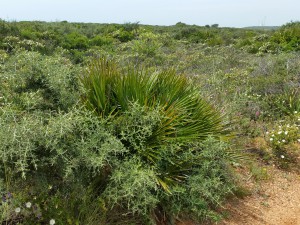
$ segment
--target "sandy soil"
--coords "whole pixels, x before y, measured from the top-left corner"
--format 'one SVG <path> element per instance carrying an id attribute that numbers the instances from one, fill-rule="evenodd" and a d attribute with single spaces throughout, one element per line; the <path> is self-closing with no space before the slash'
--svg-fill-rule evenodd
<path id="1" fill-rule="evenodd" d="M 300 225 L 300 175 L 296 173 L 290 173 L 274 169 L 272 172 L 272 178 L 269 180 L 262 183 L 253 194 L 243 199 L 235 199 L 233 200 L 225 206 L 225 210 L 228 211 L 228 218 L 217 225 Z"/>

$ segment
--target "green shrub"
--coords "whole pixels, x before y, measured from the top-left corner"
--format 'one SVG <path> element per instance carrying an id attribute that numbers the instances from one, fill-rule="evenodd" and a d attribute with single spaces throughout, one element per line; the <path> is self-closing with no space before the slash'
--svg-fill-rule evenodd
<path id="1" fill-rule="evenodd" d="M 299 51 L 300 49 L 299 45 L 300 41 L 299 34 L 300 36 L 300 22 L 290 22 L 283 26 L 277 31 L 274 34 L 271 39 L 274 42 L 280 46 L 281 50 L 286 51 Z"/>
<path id="2" fill-rule="evenodd" d="M 213 220 L 219 220 L 220 216 L 214 211 L 223 201 L 227 195 L 231 193 L 234 188 L 234 183 L 233 176 L 229 168 L 228 161 L 231 157 L 229 152 L 227 150 L 229 146 L 210 137 L 203 142 L 190 146 L 190 150 L 188 158 L 194 166 L 191 174 L 186 181 L 186 182 L 176 186 L 173 189 L 172 195 L 164 195 L 163 199 L 167 202 L 163 202 L 161 206 L 168 212 L 168 215 L 173 215 L 168 219 L 179 217 L 193 217 L 196 221 Z"/>
<path id="3" fill-rule="evenodd" d="M 113 33 L 113 37 L 117 39 L 122 42 L 127 42 L 133 40 L 135 37 L 134 33 L 132 32 L 121 29 L 122 30 L 118 30 Z"/>
<path id="4" fill-rule="evenodd" d="M 174 218 L 175 211 L 165 208 L 165 205 L 175 204 L 172 199 L 180 198 L 184 203 L 176 203 L 180 208 L 179 212 L 183 212 L 185 207 L 189 213 L 198 214 L 198 218 L 209 217 L 213 215 L 211 205 L 221 202 L 221 200 L 230 190 L 229 186 L 219 192 L 220 187 L 228 181 L 229 176 L 224 176 L 227 172 L 225 152 L 226 147 L 212 138 L 202 144 L 197 144 L 211 136 L 220 136 L 224 129 L 221 119 L 221 115 L 211 106 L 200 97 L 198 91 L 186 77 L 177 75 L 172 71 L 165 71 L 152 74 L 145 71 L 138 71 L 130 67 L 122 70 L 114 63 L 105 59 L 101 59 L 91 64 L 88 71 L 81 80 L 85 91 L 83 100 L 87 108 L 101 118 L 106 120 L 108 129 L 117 137 L 128 151 L 122 157 L 123 163 L 112 168 L 107 187 L 102 195 L 112 207 L 126 209 L 130 213 L 148 217 L 150 221 L 152 211 L 156 214 L 167 213 L 170 218 Z M 206 183 L 197 189 L 198 182 L 207 179 Z M 179 197 L 176 193 L 178 188 L 183 192 Z M 201 189 L 203 196 L 198 195 Z M 195 206 L 193 201 L 198 201 Z"/>
<path id="5" fill-rule="evenodd" d="M 35 141 L 39 139 L 42 132 L 42 120 L 36 115 L 28 115 L 21 117 L 16 111 L 9 109 L 1 109 L 0 114 L 0 139 L 1 143 L 0 148 L 0 154 L 1 158 L 0 171 L 1 177 L 5 177 L 4 170 L 9 169 L 16 174 L 20 174 L 25 178 L 26 172 L 37 166 L 36 161 L 38 160 L 35 156 L 34 151 L 36 147 Z"/>
<path id="6" fill-rule="evenodd" d="M 4 99 L 6 99 L 7 104 L 12 104 L 18 107 L 22 110 L 49 109 L 55 110 L 59 109 L 66 110 L 74 104 L 75 104 L 78 98 L 76 92 L 78 89 L 78 75 L 79 69 L 71 64 L 71 62 L 65 58 L 57 55 L 55 56 L 47 57 L 35 52 L 22 51 L 18 51 L 8 59 L 0 72 L 0 87 Z"/>
<path id="7" fill-rule="evenodd" d="M 1 19 L 0 20 L 0 39 L 1 39 L 6 36 L 10 36 L 13 35 L 11 36 L 19 35 L 20 32 L 15 22 L 11 22 L 11 23 L 5 21 Z"/>
<path id="8" fill-rule="evenodd" d="M 54 115 L 36 114 L 24 116 L 13 111 L 3 111 L 0 115 L 1 121 L 0 138 L 1 142 L 0 151 L 1 160 L 0 165 L 0 175 L 5 178 L 4 185 L 0 188 L 3 194 L 13 193 L 14 197 L 10 207 L 0 206 L 0 212 L 7 212 L 0 221 L 9 222 L 19 220 L 25 224 L 35 224 L 39 220 L 46 223 L 52 218 L 63 224 L 69 224 L 68 220 L 82 224 L 91 219 L 101 220 L 105 210 L 93 202 L 92 198 L 99 198 L 97 190 L 105 189 L 111 169 L 120 164 L 119 158 L 127 151 L 119 140 L 104 130 L 103 121 L 99 120 L 89 112 L 73 109 L 72 112 Z M 35 205 L 35 212 L 25 209 L 24 204 L 28 201 Z M 16 217 L 14 210 L 19 206 L 23 211 Z M 85 193 L 86 189 L 92 189 L 91 193 Z M 103 211 L 98 216 L 92 213 L 96 212 Z M 36 213 L 43 215 L 38 220 Z M 84 195 L 77 195 L 79 190 Z M 88 198 L 82 203 L 81 198 Z"/>
<path id="9" fill-rule="evenodd" d="M 88 39 L 86 36 L 74 32 L 69 34 L 65 37 L 65 40 L 63 44 L 62 45 L 64 48 L 69 49 L 86 50 L 89 46 Z"/>
<path id="10" fill-rule="evenodd" d="M 144 140 L 151 135 L 151 128 L 156 125 L 159 111 L 147 113 L 139 106 L 133 105 L 128 112 L 126 119 L 113 124 L 81 109 L 55 115 L 44 116 L 36 114 L 30 117 L 12 112 L 4 112 L 1 116 L 1 128 L 0 132 L 1 142 L 6 144 L 0 147 L 1 159 L 1 176 L 6 178 L 1 188 L 2 194 L 13 193 L 13 199 L 3 215 L 2 222 L 18 221 L 25 224 L 48 223 L 50 219 L 55 219 L 56 223 L 70 224 L 116 224 L 132 217 L 144 221 L 154 221 L 153 214 L 167 213 L 168 218 L 174 218 L 185 211 L 202 219 L 214 216 L 212 205 L 218 204 L 230 189 L 226 182 L 229 182 L 229 177 L 225 176 L 228 172 L 226 161 L 226 146 L 215 140 L 210 138 L 202 144 L 185 144 L 173 143 L 156 146 L 152 163 L 144 159 L 142 154 L 134 153 L 146 151 Z M 129 127 L 121 126 L 126 132 L 117 138 L 104 128 L 107 127 L 111 130 L 116 124 L 125 125 L 125 120 Z M 111 217 L 118 218 L 117 222 L 110 222 Z M 26 207 L 27 202 L 31 203 L 34 208 Z M 3 214 L 6 205 L 2 205 L 0 209 Z M 21 209 L 21 213 L 14 213 L 17 208 Z M 178 188 L 185 191 L 179 195 Z M 141 112 L 145 117 L 137 117 Z M 27 179 L 21 179 L 22 173 Z M 168 205 L 176 208 L 168 209 Z M 132 142 L 141 144 L 135 146 Z"/>
<path id="11" fill-rule="evenodd" d="M 97 36 L 93 37 L 90 41 L 90 44 L 93 46 L 100 46 L 109 45 L 113 44 L 114 40 L 113 38 L 104 36 Z"/>
<path id="12" fill-rule="evenodd" d="M 129 160 L 122 162 L 118 167 L 113 173 L 111 177 L 109 178 L 109 182 L 103 194 L 104 198 L 108 199 L 108 204 L 113 207 L 117 208 L 117 206 L 127 209 L 129 213 L 136 214 L 148 217 L 156 206 L 159 201 L 157 194 L 158 185 L 156 181 L 156 176 L 154 171 L 150 168 L 146 168 L 143 162 L 136 158 L 133 158 Z"/>
<path id="13" fill-rule="evenodd" d="M 132 43 L 132 48 L 133 52 L 138 54 L 141 57 L 153 57 L 157 55 L 159 51 L 162 46 L 162 44 L 160 41 L 160 39 L 161 37 L 150 32 L 141 33 L 138 40 L 133 40 Z"/>

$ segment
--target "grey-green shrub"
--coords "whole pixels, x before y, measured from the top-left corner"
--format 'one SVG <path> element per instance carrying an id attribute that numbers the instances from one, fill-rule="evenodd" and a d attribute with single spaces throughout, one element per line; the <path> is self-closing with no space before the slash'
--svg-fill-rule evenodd
<path id="1" fill-rule="evenodd" d="M 159 201 L 157 195 L 158 185 L 156 181 L 156 177 L 155 172 L 152 168 L 144 164 L 140 159 L 136 158 L 132 158 L 121 163 L 116 170 L 114 170 L 108 181 L 108 185 L 103 193 L 103 197 L 108 200 L 109 205 L 112 207 L 116 206 L 120 206 L 128 210 L 129 213 L 141 215 L 148 217 L 156 206 Z"/>
<path id="2" fill-rule="evenodd" d="M 4 65 L 0 67 L 0 77 L 2 94 L 7 103 L 14 104 L 22 110 L 47 109 L 56 110 L 58 109 L 65 110 L 74 105 L 78 100 L 78 76 L 80 69 L 72 64 L 69 60 L 58 55 L 52 56 L 44 56 L 39 53 L 19 50 L 15 52 L 11 57 L 7 59 Z"/>
<path id="3" fill-rule="evenodd" d="M 218 141 L 211 137 L 203 142 L 195 144 L 194 146 L 190 146 L 190 155 L 188 158 L 194 162 L 194 166 L 190 174 L 185 183 L 183 183 L 174 187 L 172 195 L 166 195 L 162 198 L 168 203 L 161 205 L 169 214 L 174 216 L 185 217 L 189 216 L 194 217 L 196 221 L 211 220 L 219 220 L 220 216 L 214 211 L 234 189 L 234 177 L 230 169 L 229 163 L 232 156 L 228 150 L 229 148 L 228 144 Z"/>

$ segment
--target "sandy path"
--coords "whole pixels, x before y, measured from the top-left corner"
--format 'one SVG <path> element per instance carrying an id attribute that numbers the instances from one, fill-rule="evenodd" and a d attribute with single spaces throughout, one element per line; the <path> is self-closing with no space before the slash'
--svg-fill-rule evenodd
<path id="1" fill-rule="evenodd" d="M 300 225 L 300 175 L 295 173 L 291 173 L 275 170 L 273 172 L 272 179 L 263 183 L 260 187 L 257 192 L 243 199 L 236 199 L 226 206 L 225 207 L 229 214 L 228 218 L 217 225 Z"/>

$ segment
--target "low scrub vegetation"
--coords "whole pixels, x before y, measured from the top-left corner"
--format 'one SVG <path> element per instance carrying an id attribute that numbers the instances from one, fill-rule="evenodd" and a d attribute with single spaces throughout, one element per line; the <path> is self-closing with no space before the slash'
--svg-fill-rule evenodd
<path id="1" fill-rule="evenodd" d="M 62 22 L 53 23 L 35 22 L 8 22 L 0 20 L 0 223 L 6 224 L 176 224 L 177 220 L 188 218 L 197 221 L 217 221 L 221 219 L 218 208 L 229 197 L 238 192 L 240 184 L 235 167 L 246 167 L 249 157 L 249 149 L 257 153 L 260 160 L 288 170 L 298 168 L 300 149 L 300 89 L 299 22 L 289 23 L 275 30 L 220 28 L 216 25 L 203 27 L 191 26 L 181 23 L 168 27 L 153 27 L 136 23 L 118 24 L 86 24 Z M 250 162 L 250 170 L 259 175 Z"/>

